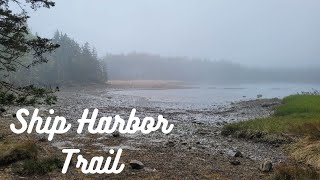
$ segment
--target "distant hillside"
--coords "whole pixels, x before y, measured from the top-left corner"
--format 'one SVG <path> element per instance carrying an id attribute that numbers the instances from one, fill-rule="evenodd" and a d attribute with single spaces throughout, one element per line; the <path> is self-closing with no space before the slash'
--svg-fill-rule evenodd
<path id="1" fill-rule="evenodd" d="M 283 68 L 274 69 L 270 68 L 266 69 L 258 68 L 250 68 L 229 62 L 225 61 L 214 61 L 195 59 L 190 59 L 182 57 L 164 57 L 156 55 L 132 53 L 133 54 L 109 55 L 103 58 L 107 65 L 108 76 L 110 80 L 168 80 L 191 81 L 201 82 L 224 83 L 244 83 L 267 82 L 279 82 L 302 83 L 320 83 L 320 68 L 315 68 L 287 69 Z"/>

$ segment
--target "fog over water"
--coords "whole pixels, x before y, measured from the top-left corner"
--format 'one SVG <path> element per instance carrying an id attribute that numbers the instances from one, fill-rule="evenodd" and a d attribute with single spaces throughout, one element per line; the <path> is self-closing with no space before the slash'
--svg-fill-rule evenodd
<path id="1" fill-rule="evenodd" d="M 232 102 L 257 99 L 258 94 L 262 96 L 261 98 L 282 98 L 289 95 L 305 92 L 312 92 L 315 90 L 320 90 L 320 85 L 310 84 L 303 84 L 273 83 L 263 84 L 244 84 L 222 85 L 215 85 L 217 86 L 202 84 L 194 85 L 193 88 L 181 89 L 168 89 L 164 90 L 144 89 L 128 90 L 114 91 L 112 94 L 124 95 L 130 97 L 139 97 L 143 99 L 127 102 L 126 103 L 134 106 L 159 107 L 163 108 L 194 109 L 213 108 L 222 105 L 228 105 Z"/>
<path id="2" fill-rule="evenodd" d="M 33 18 L 28 22 L 32 31 L 51 38 L 57 28 L 82 43 L 87 41 L 98 49 L 99 57 L 103 57 L 106 53 L 113 54 L 140 52 L 174 57 L 183 56 L 194 58 L 216 60 L 225 60 L 251 67 L 290 67 L 295 68 L 299 67 L 320 66 L 320 34 L 320 1 L 316 0 L 270 0 L 266 1 L 248 0 L 227 0 L 143 0 L 93 0 L 89 1 L 81 0 L 56 0 L 56 7 L 49 10 L 42 9 L 29 15 Z"/>

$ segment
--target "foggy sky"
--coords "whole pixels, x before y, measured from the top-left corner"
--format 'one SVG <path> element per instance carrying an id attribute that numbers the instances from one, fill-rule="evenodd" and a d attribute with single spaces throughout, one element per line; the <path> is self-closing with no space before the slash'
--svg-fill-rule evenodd
<path id="1" fill-rule="evenodd" d="M 246 65 L 263 67 L 278 66 L 283 67 L 287 66 L 294 67 L 320 65 L 320 0 L 314 0 L 89 0 L 56 0 L 56 7 L 49 9 L 41 9 L 36 12 L 32 12 L 29 24 L 33 32 L 37 32 L 41 35 L 51 37 L 56 29 L 68 34 L 80 43 L 88 42 L 98 50 L 100 56 L 110 53 L 120 53 L 141 52 L 157 54 L 165 56 L 183 56 L 216 60 L 227 60 Z"/>

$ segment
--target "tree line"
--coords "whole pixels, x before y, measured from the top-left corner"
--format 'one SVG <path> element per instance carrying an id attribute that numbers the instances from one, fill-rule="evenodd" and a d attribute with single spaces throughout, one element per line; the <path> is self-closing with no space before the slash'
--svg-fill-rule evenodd
<path id="1" fill-rule="evenodd" d="M 198 59 L 192 59 L 184 57 L 164 57 L 159 55 L 155 55 L 139 53 L 132 53 L 128 54 L 117 54 L 119 55 L 110 54 L 104 57 L 103 60 L 110 68 L 108 70 L 108 75 L 110 80 L 174 80 L 194 82 L 225 83 L 270 83 L 274 82 L 301 83 L 320 83 L 320 68 L 316 67 L 294 68 L 266 68 L 248 67 L 238 64 L 226 61 L 217 61 Z"/>
<path id="2" fill-rule="evenodd" d="M 30 84 L 47 87 L 50 86 L 56 86 L 72 84 L 87 83 L 102 83 L 107 81 L 107 77 L 106 66 L 100 62 L 96 52 L 95 48 L 90 47 L 89 43 L 85 43 L 84 45 L 81 45 L 66 34 L 56 31 L 52 39 L 52 42 L 61 46 L 49 55 L 46 57 L 50 60 L 46 63 L 42 64 L 33 67 L 27 68 L 20 67 L 17 71 L 11 74 L 8 78 L 10 81 L 21 86 Z M 22 58 L 26 59 L 23 61 L 30 61 L 31 57 L 28 55 Z"/>

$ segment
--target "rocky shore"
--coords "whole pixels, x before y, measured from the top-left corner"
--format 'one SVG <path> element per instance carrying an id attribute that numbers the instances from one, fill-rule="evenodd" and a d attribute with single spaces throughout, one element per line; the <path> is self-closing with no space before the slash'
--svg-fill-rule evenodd
<path id="1" fill-rule="evenodd" d="M 115 175 L 83 175 L 71 166 L 66 175 L 62 175 L 59 169 L 43 177 L 50 179 L 54 177 L 59 178 L 78 179 L 82 177 L 96 178 L 125 179 L 196 179 L 267 179 L 270 175 L 270 170 L 261 169 L 261 164 L 270 162 L 276 164 L 287 160 L 281 146 L 254 142 L 221 135 L 222 126 L 229 123 L 267 116 L 273 113 L 274 108 L 282 102 L 278 99 L 262 99 L 232 103 L 228 105 L 199 110 L 150 107 L 135 105 L 144 100 L 138 97 L 116 96 L 104 88 L 88 87 L 80 89 L 75 88 L 68 88 L 58 93 L 59 103 L 53 107 L 59 115 L 66 117 L 71 123 L 75 123 L 85 108 L 98 108 L 102 116 L 113 116 L 117 114 L 126 119 L 132 108 L 137 108 L 137 116 L 142 117 L 149 116 L 156 117 L 160 114 L 176 126 L 168 136 L 158 132 L 147 135 L 139 133 L 132 135 L 111 134 L 107 135 L 94 135 L 86 133 L 78 136 L 74 131 L 57 137 L 50 144 L 57 154 L 63 155 L 59 149 L 68 148 L 79 148 L 85 156 L 91 157 L 100 155 L 105 156 L 109 149 L 123 148 L 123 154 L 120 161 L 126 165 L 125 169 L 122 173 Z M 0 174 L 10 177 L 16 177 L 3 166 Z M 42 107 L 43 114 L 47 113 L 48 107 Z M 7 113 L 16 111 L 17 107 L 10 109 Z M 35 141 L 42 138 L 38 136 L 34 136 Z M 7 118 L 1 118 L 1 121 L 7 121 Z"/>

